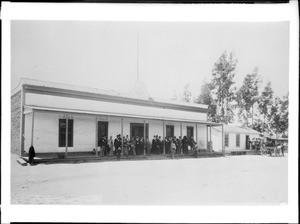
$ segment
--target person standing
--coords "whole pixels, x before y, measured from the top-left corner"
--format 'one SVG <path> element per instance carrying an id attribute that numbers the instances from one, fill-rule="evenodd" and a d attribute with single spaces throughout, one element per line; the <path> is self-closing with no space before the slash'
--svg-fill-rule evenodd
<path id="1" fill-rule="evenodd" d="M 185 135 L 182 140 L 183 152 L 185 154 L 189 153 L 188 152 L 188 145 L 187 138 Z"/>
<path id="2" fill-rule="evenodd" d="M 170 144 L 171 158 L 174 159 L 176 148 L 176 146 L 174 140 L 170 140 Z"/>
<path id="3" fill-rule="evenodd" d="M 129 154 L 128 147 L 128 143 L 130 142 L 127 141 L 127 137 L 126 139 L 124 135 L 123 138 L 123 143 L 124 155 L 127 159 Z"/>
<path id="4" fill-rule="evenodd" d="M 156 144 L 157 140 L 156 142 L 156 137 L 155 134 L 152 140 L 152 149 L 151 147 L 152 154 L 156 154 Z"/>
<path id="5" fill-rule="evenodd" d="M 164 141 L 161 140 L 161 136 L 158 137 L 156 134 L 157 143 L 156 148 L 157 148 L 157 152 L 158 154 L 162 154 L 163 153 Z"/>
<path id="6" fill-rule="evenodd" d="M 32 165 L 33 165 L 33 163 L 35 155 L 35 150 L 32 144 L 29 149 L 29 164 Z"/>
<path id="7" fill-rule="evenodd" d="M 109 152 L 109 156 L 112 156 L 114 151 L 114 146 L 112 136 L 110 136 L 110 139 L 109 137 L 107 144 L 108 142 L 108 147 L 110 148 Z"/>
<path id="8" fill-rule="evenodd" d="M 177 140 L 178 150 L 178 154 L 181 154 L 182 150 L 182 140 L 180 135 L 179 138 Z"/>
<path id="9" fill-rule="evenodd" d="M 146 150 L 146 154 L 149 155 L 151 154 L 151 149 L 150 151 L 151 147 L 150 149 L 150 143 L 149 138 L 146 138 L 145 145 Z"/>
<path id="10" fill-rule="evenodd" d="M 131 143 L 131 147 L 133 155 L 136 156 L 136 142 L 135 137 L 132 137 Z"/>

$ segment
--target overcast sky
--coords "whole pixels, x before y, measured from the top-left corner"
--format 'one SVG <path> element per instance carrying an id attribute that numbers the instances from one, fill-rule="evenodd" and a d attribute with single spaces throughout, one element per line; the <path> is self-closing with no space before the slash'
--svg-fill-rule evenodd
<path id="1" fill-rule="evenodd" d="M 246 74 L 251 72 L 258 65 L 259 73 L 263 80 L 262 87 L 270 80 L 276 95 L 281 97 L 288 92 L 289 58 L 289 22 L 256 23 L 212 22 L 171 22 L 167 23 L 159 22 L 110 22 L 68 21 L 12 21 L 11 26 L 11 66 L 12 90 L 16 87 L 21 77 L 64 83 L 88 87 L 125 92 L 130 91 L 136 81 L 138 67 L 139 79 L 145 83 L 152 97 L 165 98 L 172 98 L 175 92 L 182 92 L 184 84 L 188 83 L 195 98 L 200 92 L 200 87 L 204 80 L 210 80 L 213 66 L 224 51 L 235 52 L 235 56 L 238 60 L 237 68 L 236 85 L 240 86 Z"/>

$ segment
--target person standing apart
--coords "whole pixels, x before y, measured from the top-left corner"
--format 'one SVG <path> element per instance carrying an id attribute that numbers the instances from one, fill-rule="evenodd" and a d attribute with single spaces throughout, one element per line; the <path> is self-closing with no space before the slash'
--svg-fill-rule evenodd
<path id="1" fill-rule="evenodd" d="M 29 149 L 29 164 L 32 165 L 33 165 L 33 163 L 35 155 L 35 150 L 32 144 Z"/>
<path id="2" fill-rule="evenodd" d="M 112 156 L 113 155 L 114 147 L 112 136 L 110 136 L 110 138 L 108 140 L 108 145 L 110 149 L 109 152 L 109 156 Z"/>
<path id="3" fill-rule="evenodd" d="M 171 144 L 170 144 L 171 158 L 174 159 L 176 148 L 175 141 L 174 140 L 170 140 Z"/>

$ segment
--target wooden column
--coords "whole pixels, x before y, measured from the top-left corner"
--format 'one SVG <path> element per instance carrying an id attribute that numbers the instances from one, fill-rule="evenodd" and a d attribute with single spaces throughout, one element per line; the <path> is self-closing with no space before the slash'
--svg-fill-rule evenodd
<path id="1" fill-rule="evenodd" d="M 143 136 L 144 140 L 144 155 L 146 155 L 146 148 L 145 150 L 146 146 L 146 128 L 145 119 L 144 122 L 144 128 L 143 126 L 144 130 L 143 129 L 144 133 L 143 131 L 144 138 Z"/>
<path id="2" fill-rule="evenodd" d="M 181 141 L 183 139 L 182 132 L 182 122 L 180 122 L 180 131 Z M 180 151 L 181 149 L 181 152 L 179 153 L 183 154 L 183 146 L 182 144 Z"/>
<path id="3" fill-rule="evenodd" d="M 211 134 L 211 131 L 212 127 L 210 124 L 210 153 L 212 150 L 212 141 L 211 136 L 212 138 Z"/>
<path id="4" fill-rule="evenodd" d="M 65 143 L 66 143 L 65 146 L 65 156 L 67 159 L 68 154 L 67 156 L 68 152 L 68 115 L 66 115 L 66 130 Z"/>
<path id="5" fill-rule="evenodd" d="M 223 156 L 225 156 L 225 151 L 224 142 L 223 129 L 223 123 L 222 125 L 222 148 Z"/>
<path id="6" fill-rule="evenodd" d="M 35 112 L 36 111 L 32 110 L 32 120 L 31 135 L 31 146 L 33 146 L 34 131 L 34 114 Z"/>
<path id="7" fill-rule="evenodd" d="M 165 124 L 163 120 L 163 143 L 164 141 L 163 148 L 163 153 L 165 156 Z"/>
<path id="8" fill-rule="evenodd" d="M 196 143 L 198 146 L 198 127 L 196 122 Z"/>
<path id="9" fill-rule="evenodd" d="M 98 120 L 96 116 L 95 118 L 95 145 L 96 157 L 98 157 Z"/>
<path id="10" fill-rule="evenodd" d="M 123 142 L 124 144 L 123 139 L 123 118 L 121 118 L 121 147 L 122 151 L 121 149 L 122 155 L 123 157 Z"/>
<path id="11" fill-rule="evenodd" d="M 209 150 L 208 145 L 209 147 L 208 141 L 209 143 L 208 136 L 208 125 L 206 125 L 206 138 L 207 142 L 206 149 Z"/>

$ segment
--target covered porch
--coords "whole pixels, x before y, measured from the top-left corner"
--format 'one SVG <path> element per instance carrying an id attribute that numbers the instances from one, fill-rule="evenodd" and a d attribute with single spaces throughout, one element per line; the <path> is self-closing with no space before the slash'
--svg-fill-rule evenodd
<path id="1" fill-rule="evenodd" d="M 216 123 L 198 120 L 184 119 L 179 119 L 175 117 L 145 116 L 139 116 L 138 114 L 110 113 L 96 111 L 78 110 L 34 106 L 30 105 L 25 105 L 24 114 L 32 119 L 26 119 L 27 122 L 22 122 L 26 125 L 27 135 L 23 134 L 25 143 L 24 146 L 33 145 L 36 150 L 36 160 L 68 160 L 72 161 L 77 159 L 86 160 L 114 160 L 115 156 L 101 156 L 99 149 L 99 123 L 111 122 L 111 127 L 108 127 L 107 136 L 113 136 L 113 140 L 116 134 L 120 134 L 122 141 L 122 158 L 125 159 L 123 155 L 124 147 L 123 137 L 127 135 L 133 137 L 132 127 L 139 126 L 139 135 L 144 139 L 149 138 L 151 143 L 153 135 L 159 135 L 164 139 L 170 135 L 168 127 L 173 126 L 173 131 L 172 135 L 177 137 L 187 135 L 190 130 L 198 147 L 196 150 L 196 157 L 225 156 L 223 130 L 223 125 Z M 59 147 L 59 151 L 55 150 L 47 152 L 39 150 L 41 143 L 40 138 L 36 135 L 42 135 L 41 131 L 43 126 L 48 123 L 42 119 L 48 116 L 54 115 L 65 121 L 64 125 L 65 129 L 64 141 L 64 147 Z M 85 123 L 84 118 L 86 118 L 94 128 L 87 131 L 86 138 L 83 138 L 83 134 L 78 133 L 70 138 L 70 129 L 73 128 L 80 122 L 81 125 Z M 166 151 L 164 145 L 162 155 L 154 155 L 147 152 L 145 146 L 143 153 L 137 156 L 126 157 L 126 159 L 161 159 L 170 157 Z M 222 148 L 212 149 L 212 128 L 218 128 L 221 134 L 219 141 Z M 77 146 L 78 138 L 89 141 L 90 146 L 83 150 L 74 150 Z M 188 154 L 183 154 L 182 150 L 176 154 L 177 158 L 187 158 L 195 156 L 195 151 L 192 151 Z M 20 155 L 26 159 L 26 153 L 23 147 Z M 53 145 L 57 149 L 57 140 Z M 91 139 L 94 143 L 91 145 Z M 84 129 L 84 126 L 79 127 Z"/>

